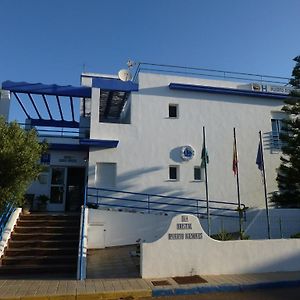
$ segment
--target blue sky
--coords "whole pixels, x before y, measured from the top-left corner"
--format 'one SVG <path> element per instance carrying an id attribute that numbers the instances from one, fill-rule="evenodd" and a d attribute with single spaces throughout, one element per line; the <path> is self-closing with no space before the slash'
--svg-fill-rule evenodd
<path id="1" fill-rule="evenodd" d="M 116 74 L 119 69 L 126 67 L 126 63 L 129 58 L 136 61 L 149 62 L 235 71 L 289 77 L 294 65 L 292 58 L 300 54 L 300 0 L 150 0 L 0 0 L 0 33 L 1 37 L 0 54 L 0 82 L 6 80 L 66 84 L 78 85 L 80 76 L 85 64 L 85 71 Z"/>

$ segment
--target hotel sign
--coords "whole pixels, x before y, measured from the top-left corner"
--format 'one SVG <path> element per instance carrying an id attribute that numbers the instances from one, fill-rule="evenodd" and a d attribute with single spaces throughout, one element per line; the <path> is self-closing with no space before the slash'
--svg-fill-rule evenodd
<path id="1" fill-rule="evenodd" d="M 193 232 L 193 225 L 189 220 L 189 216 L 185 215 L 181 215 L 181 219 L 179 223 L 176 223 L 176 229 L 174 232 L 170 233 L 168 233 L 168 240 L 198 240 L 203 238 L 203 233 L 201 232 Z"/>
<path id="2" fill-rule="evenodd" d="M 284 94 L 286 95 L 290 93 L 293 89 L 293 88 L 285 86 L 273 85 L 267 85 L 255 83 L 252 83 L 251 85 L 251 89 L 254 91 L 266 92 L 273 93 Z"/>

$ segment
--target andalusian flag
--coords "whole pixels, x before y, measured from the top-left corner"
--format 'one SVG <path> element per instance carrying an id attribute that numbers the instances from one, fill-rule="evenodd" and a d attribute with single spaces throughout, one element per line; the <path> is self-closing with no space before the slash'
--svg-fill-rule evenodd
<path id="1" fill-rule="evenodd" d="M 205 148 L 203 143 L 203 145 L 201 155 L 202 162 L 201 163 L 201 167 L 204 168 L 206 164 L 210 163 L 209 162 L 209 159 L 208 152 L 206 148 L 206 146 Z"/>
<path id="2" fill-rule="evenodd" d="M 237 151 L 236 144 L 234 141 L 233 146 L 233 154 L 232 169 L 235 177 L 237 175 L 238 169 L 238 156 Z"/>

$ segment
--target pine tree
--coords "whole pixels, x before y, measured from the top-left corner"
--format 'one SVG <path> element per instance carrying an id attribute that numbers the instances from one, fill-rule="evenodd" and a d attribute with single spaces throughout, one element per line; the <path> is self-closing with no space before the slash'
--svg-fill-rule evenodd
<path id="1" fill-rule="evenodd" d="M 293 59 L 297 62 L 292 73 L 292 77 L 289 82 L 294 88 L 287 99 L 285 100 L 285 104 L 282 109 L 286 114 L 287 116 L 283 121 L 282 133 L 279 135 L 282 142 L 282 156 L 280 157 L 281 163 L 278 171 L 276 180 L 277 180 L 279 191 L 273 195 L 272 200 L 278 207 L 300 207 L 300 56 L 298 56 Z"/>

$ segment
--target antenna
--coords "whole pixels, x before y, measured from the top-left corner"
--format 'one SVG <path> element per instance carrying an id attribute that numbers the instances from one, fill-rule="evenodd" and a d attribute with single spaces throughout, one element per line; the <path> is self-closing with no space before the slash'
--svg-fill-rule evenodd
<path id="1" fill-rule="evenodd" d="M 125 69 L 121 69 L 118 73 L 118 76 L 120 80 L 124 81 L 128 81 L 132 79 L 132 76 L 129 70 Z"/>
<path id="2" fill-rule="evenodd" d="M 135 62 L 129 59 L 127 63 L 127 65 L 129 69 L 133 68 L 136 64 Z"/>

